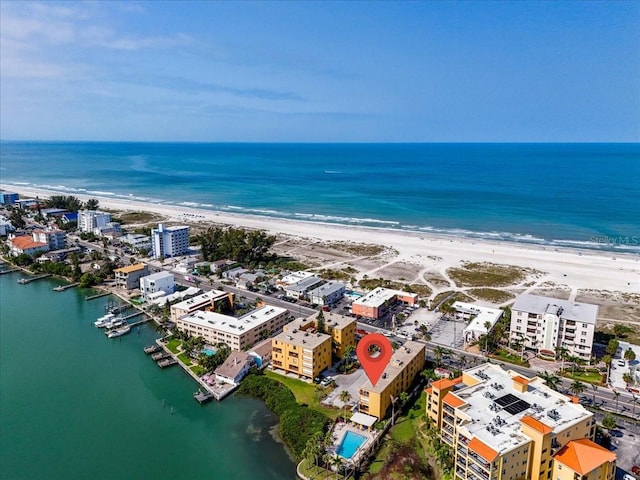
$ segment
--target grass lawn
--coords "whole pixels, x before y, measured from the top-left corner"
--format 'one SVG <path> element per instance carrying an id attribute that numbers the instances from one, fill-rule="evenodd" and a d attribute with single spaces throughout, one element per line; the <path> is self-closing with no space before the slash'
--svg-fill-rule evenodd
<path id="1" fill-rule="evenodd" d="M 475 288 L 468 291 L 469 294 L 474 296 L 480 299 L 491 301 L 495 303 L 502 303 L 510 300 L 516 297 L 514 294 L 510 292 L 489 288 Z"/>
<path id="2" fill-rule="evenodd" d="M 180 346 L 182 342 L 178 339 L 172 339 L 167 343 L 167 347 L 172 353 L 177 354 Z"/>
<path id="3" fill-rule="evenodd" d="M 326 479 L 330 479 L 334 480 L 337 478 L 343 479 L 345 477 L 342 475 L 337 475 L 335 472 L 327 470 L 321 467 L 313 465 L 309 465 L 306 460 L 302 460 L 300 467 L 300 472 L 308 478 L 312 478 L 315 480 Z M 353 475 L 349 475 L 346 480 L 353 480 Z"/>
<path id="4" fill-rule="evenodd" d="M 199 365 L 195 365 L 190 367 L 190 370 L 200 377 L 206 373 L 206 369 Z"/>
<path id="5" fill-rule="evenodd" d="M 577 371 L 572 374 L 570 370 L 563 372 L 563 376 L 574 380 L 578 380 L 583 382 L 599 384 L 603 382 L 603 376 L 598 372 L 594 372 L 590 371 L 588 372 L 580 371 L 582 372 Z"/>
<path id="6" fill-rule="evenodd" d="M 501 350 L 491 355 L 491 357 L 507 362 L 522 366 L 529 367 L 529 362 L 525 360 L 525 361 L 521 360 L 520 356 L 512 354 L 505 351 Z"/>
<path id="7" fill-rule="evenodd" d="M 310 384 L 297 379 L 292 378 L 281 375 L 267 369 L 265 373 L 267 377 L 278 381 L 288 387 L 294 395 L 298 403 L 305 404 L 315 410 L 322 412 L 332 419 L 337 418 L 341 412 L 340 410 L 325 407 L 320 404 L 320 399 L 323 394 L 322 390 L 318 390 L 315 384 Z"/>
<path id="8" fill-rule="evenodd" d="M 537 273 L 534 270 L 516 266 L 487 263 L 476 263 L 468 262 L 461 267 L 448 269 L 447 273 L 459 287 L 496 287 L 513 285 L 524 281 L 528 274 L 533 273 Z"/>
<path id="9" fill-rule="evenodd" d="M 191 366 L 192 365 L 192 361 L 191 360 L 185 353 L 182 353 L 178 355 L 178 359 L 187 366 Z"/>

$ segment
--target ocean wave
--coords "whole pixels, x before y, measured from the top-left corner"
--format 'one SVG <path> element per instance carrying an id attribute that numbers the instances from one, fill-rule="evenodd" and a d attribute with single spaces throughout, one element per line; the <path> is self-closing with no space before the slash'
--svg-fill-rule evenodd
<path id="1" fill-rule="evenodd" d="M 114 196 L 116 196 L 116 193 L 108 191 L 92 190 L 91 191 L 87 191 L 87 193 L 95 195 Z"/>

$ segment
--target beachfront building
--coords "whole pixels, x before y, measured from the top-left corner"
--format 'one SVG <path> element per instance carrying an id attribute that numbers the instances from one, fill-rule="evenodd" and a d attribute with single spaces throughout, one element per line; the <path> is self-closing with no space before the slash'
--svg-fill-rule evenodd
<path id="1" fill-rule="evenodd" d="M 414 306 L 417 302 L 417 294 L 396 290 L 379 287 L 356 300 L 352 304 L 352 314 L 371 319 L 378 319 L 386 313 L 391 305 L 399 302 L 409 306 Z"/>
<path id="2" fill-rule="evenodd" d="M 142 250 L 151 250 L 151 240 L 149 236 L 141 234 L 126 234 L 120 238 L 120 242 L 129 246 L 137 251 Z"/>
<path id="3" fill-rule="evenodd" d="M 58 250 L 66 248 L 66 232 L 62 230 L 56 229 L 37 229 L 32 232 L 32 235 L 34 242 L 45 243 L 48 245 L 49 250 Z"/>
<path id="4" fill-rule="evenodd" d="M 0 204 L 5 205 L 12 205 L 16 203 L 19 199 L 19 194 L 14 192 L 3 191 L 1 192 L 0 193 Z"/>
<path id="5" fill-rule="evenodd" d="M 11 222 L 5 217 L 1 215 L 0 216 L 0 236 L 7 236 L 10 232 L 15 231 L 15 229 Z"/>
<path id="6" fill-rule="evenodd" d="M 180 226 L 166 227 L 164 224 L 160 223 L 157 228 L 152 229 L 151 234 L 151 240 L 152 254 L 153 258 L 165 258 L 185 255 L 189 253 L 189 235 L 190 227 L 186 226 Z"/>
<path id="7" fill-rule="evenodd" d="M 528 294 L 521 294 L 516 299 L 512 307 L 510 338 L 511 342 L 522 342 L 524 348 L 532 350 L 544 357 L 555 358 L 559 348 L 565 348 L 569 355 L 589 361 L 592 354 L 593 340 L 598 313 L 597 305 Z"/>
<path id="8" fill-rule="evenodd" d="M 110 213 L 97 210 L 78 210 L 77 225 L 79 231 L 89 233 L 94 233 L 95 228 L 103 227 L 111 222 L 111 215 Z"/>
<path id="9" fill-rule="evenodd" d="M 171 306 L 171 322 L 177 322 L 178 318 L 182 317 L 200 310 L 205 311 L 212 311 L 229 309 L 233 305 L 234 297 L 233 293 L 215 290 L 211 290 L 182 301 Z"/>
<path id="10" fill-rule="evenodd" d="M 34 241 L 33 236 L 28 235 L 14 237 L 10 241 L 10 250 L 12 256 L 17 256 L 23 254 L 30 255 L 32 256 L 49 250 L 49 247 L 47 243 Z"/>
<path id="11" fill-rule="evenodd" d="M 425 348 L 424 344 L 412 341 L 408 341 L 394 352 L 389 362 L 375 386 L 367 379 L 359 388 L 358 408 L 359 412 L 376 417 L 380 420 L 390 413 L 401 393 L 407 391 L 424 367 L 425 361 Z"/>
<path id="12" fill-rule="evenodd" d="M 292 373 L 301 378 L 311 380 L 317 377 L 324 370 L 330 367 L 332 362 L 332 339 L 330 335 L 297 329 L 288 329 L 272 339 L 272 367 L 276 370 L 282 370 L 286 374 Z"/>
<path id="13" fill-rule="evenodd" d="M 463 337 L 466 345 L 478 340 L 482 336 L 490 332 L 503 314 L 503 310 L 495 308 L 490 308 L 464 302 L 457 301 L 452 304 L 454 315 L 457 320 L 463 320 L 469 322 L 463 331 Z"/>
<path id="14" fill-rule="evenodd" d="M 594 416 L 574 399 L 552 390 L 539 378 L 528 379 L 493 364 L 484 364 L 462 372 L 462 376 L 454 380 L 442 380 L 432 383 L 427 390 L 426 414 L 438 427 L 440 439 L 454 450 L 454 479 L 487 479 L 506 480 L 527 479 L 546 480 L 567 479 L 612 480 L 615 470 L 615 455 L 594 443 L 596 429 Z"/>
<path id="15" fill-rule="evenodd" d="M 289 314 L 286 309 L 272 306 L 264 306 L 239 318 L 210 311 L 203 311 L 199 310 L 187 315 L 177 318 L 176 325 L 178 330 L 186 332 L 191 335 L 203 337 L 206 342 L 212 345 L 225 342 L 232 350 L 245 350 L 274 332 L 280 330 L 289 320 Z"/>
<path id="16" fill-rule="evenodd" d="M 148 265 L 141 263 L 131 265 L 113 270 L 114 271 L 116 286 L 124 289 L 129 290 L 139 287 L 140 283 L 140 278 L 149 275 Z"/>
<path id="17" fill-rule="evenodd" d="M 254 357 L 247 353 L 242 351 L 233 351 L 220 366 L 216 368 L 214 372 L 216 380 L 233 385 L 238 385 L 244 377 L 248 374 L 251 367 L 254 366 Z"/>
<path id="18" fill-rule="evenodd" d="M 309 272 L 301 271 L 292 272 L 284 276 L 280 279 L 276 280 L 276 285 L 280 287 L 285 287 L 296 283 L 309 277 L 313 276 L 313 273 Z"/>
<path id="19" fill-rule="evenodd" d="M 298 318 L 284 327 L 283 332 L 291 332 L 295 330 L 317 334 L 318 321 L 321 316 L 324 322 L 325 334 L 331 337 L 332 343 L 332 353 L 335 358 L 343 358 L 347 347 L 356 345 L 356 322 L 355 318 L 334 313 L 323 311 L 305 318 Z"/>
<path id="20" fill-rule="evenodd" d="M 313 276 L 309 276 L 294 283 L 284 287 L 285 295 L 290 298 L 301 299 L 306 298 L 308 293 L 319 286 L 324 282 L 321 278 Z"/>
<path id="21" fill-rule="evenodd" d="M 168 272 L 163 271 L 148 275 L 140 278 L 140 289 L 142 296 L 145 300 L 149 300 L 151 295 L 154 294 L 158 299 L 158 292 L 162 292 L 164 295 L 173 293 L 175 289 L 175 280 L 174 275 Z"/>
<path id="22" fill-rule="evenodd" d="M 345 284 L 337 281 L 330 281 L 308 292 L 308 296 L 311 303 L 322 306 L 327 305 L 329 306 L 334 304 L 343 298 L 346 288 Z"/>

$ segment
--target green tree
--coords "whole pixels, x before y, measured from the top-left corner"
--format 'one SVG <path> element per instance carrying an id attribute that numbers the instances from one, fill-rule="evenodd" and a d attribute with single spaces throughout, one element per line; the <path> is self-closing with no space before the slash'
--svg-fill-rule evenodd
<path id="1" fill-rule="evenodd" d="M 565 361 L 569 358 L 570 354 L 569 350 L 565 347 L 561 346 L 555 348 L 556 358 L 561 358 L 561 371 L 564 371 L 564 365 Z"/>
<path id="2" fill-rule="evenodd" d="M 616 405 L 616 411 L 618 410 L 618 406 L 620 394 L 619 392 L 614 390 L 613 393 L 615 399 Z"/>
<path id="3" fill-rule="evenodd" d="M 619 347 L 619 341 L 616 339 L 610 339 L 605 349 L 606 353 L 612 356 L 615 356 Z"/>
<path id="4" fill-rule="evenodd" d="M 585 384 L 577 380 L 570 385 L 570 391 L 575 394 L 574 395 L 578 396 L 585 391 L 586 387 Z"/>
<path id="5" fill-rule="evenodd" d="M 560 381 L 560 378 L 550 372 L 546 371 L 545 371 L 538 374 L 538 377 L 544 380 L 546 385 L 553 390 L 557 390 L 558 385 Z"/>
<path id="6" fill-rule="evenodd" d="M 317 322 L 316 323 L 317 331 L 320 333 L 325 333 L 325 326 L 324 315 L 322 310 L 320 310 L 316 318 Z"/>
<path id="7" fill-rule="evenodd" d="M 86 210 L 97 210 L 99 207 L 99 201 L 96 199 L 92 198 L 88 200 L 87 201 L 84 206 Z"/>
<path id="8" fill-rule="evenodd" d="M 343 418 L 347 417 L 346 416 L 346 410 L 347 402 L 351 399 L 351 395 L 347 390 L 343 390 L 340 394 L 339 398 L 343 403 Z"/>
<path id="9" fill-rule="evenodd" d="M 595 406 L 596 398 L 596 393 L 598 389 L 598 386 L 595 384 L 591 384 L 591 386 L 593 390 L 592 406 Z"/>
<path id="10" fill-rule="evenodd" d="M 624 374 L 623 375 L 623 380 L 626 384 L 628 386 L 634 383 L 633 377 L 630 373 L 626 373 Z"/>
<path id="11" fill-rule="evenodd" d="M 21 229 L 25 227 L 27 222 L 23 219 L 24 211 L 18 208 L 12 208 L 11 212 L 8 218 L 12 225 L 16 228 Z"/>
<path id="12" fill-rule="evenodd" d="M 617 424 L 616 419 L 613 415 L 609 414 L 608 414 L 603 418 L 602 423 L 602 425 L 605 429 L 610 430 L 615 429 Z"/>
<path id="13" fill-rule="evenodd" d="M 628 362 L 632 362 L 636 359 L 636 355 L 632 348 L 630 346 L 624 353 L 624 359 L 628 361 Z"/>

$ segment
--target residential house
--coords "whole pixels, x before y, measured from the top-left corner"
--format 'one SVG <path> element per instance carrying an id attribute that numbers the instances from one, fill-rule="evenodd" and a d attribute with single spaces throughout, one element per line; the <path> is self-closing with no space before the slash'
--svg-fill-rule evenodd
<path id="1" fill-rule="evenodd" d="M 155 273 L 140 278 L 140 289 L 142 296 L 145 300 L 149 300 L 151 295 L 160 292 L 164 294 L 172 294 L 175 289 L 175 280 L 174 275 L 168 272 L 163 271 Z"/>
<path id="2" fill-rule="evenodd" d="M 220 366 L 215 369 L 216 380 L 234 385 L 238 385 L 244 377 L 248 374 L 250 369 L 254 364 L 254 357 L 245 352 L 239 351 L 233 351 L 228 357 Z"/>
<path id="3" fill-rule="evenodd" d="M 330 306 L 336 303 L 343 298 L 346 288 L 345 283 L 334 281 L 330 281 L 308 292 L 309 301 L 313 304 L 325 306 L 326 305 Z"/>
<path id="4" fill-rule="evenodd" d="M 140 287 L 140 278 L 149 275 L 148 265 L 141 263 L 135 264 L 120 268 L 114 270 L 116 286 L 129 290 Z"/>

